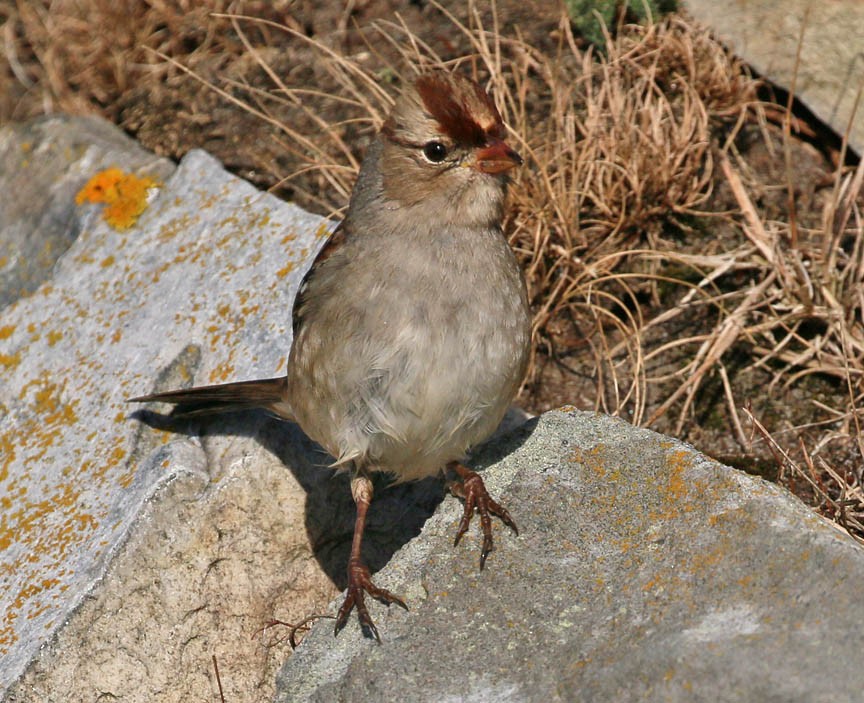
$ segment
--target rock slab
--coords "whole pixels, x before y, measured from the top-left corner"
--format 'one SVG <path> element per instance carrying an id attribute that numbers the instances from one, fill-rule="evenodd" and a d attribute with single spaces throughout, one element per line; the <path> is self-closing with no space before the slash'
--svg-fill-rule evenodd
<path id="1" fill-rule="evenodd" d="M 57 214 L 57 229 L 78 233 L 38 287 L 1 310 L 0 321 L 0 695 L 17 681 L 7 700 L 55 701 L 94 700 L 94 691 L 126 700 L 187 700 L 209 696 L 214 686 L 211 655 L 220 656 L 228 690 L 272 690 L 272 680 L 238 654 L 245 646 L 261 663 L 275 654 L 252 636 L 292 590 L 307 594 L 309 603 L 332 596 L 335 588 L 314 557 L 305 525 L 307 493 L 288 467 L 321 465 L 322 453 L 260 415 L 210 428 L 216 437 L 194 425 L 174 434 L 144 425 L 125 399 L 170 386 L 283 374 L 291 338 L 290 305 L 308 261 L 325 238 L 328 224 L 233 177 L 205 152 L 191 152 L 171 175 L 162 160 L 147 156 L 162 184 L 136 225 L 122 233 L 102 222 L 99 206 L 75 206 L 75 192 L 98 170 L 112 165 L 130 170 L 142 164 L 140 150 L 114 128 L 88 126 L 89 143 L 77 136 L 81 149 L 65 149 L 78 121 L 52 117 L 52 121 L 6 129 L 0 139 L 8 159 L 0 170 L 4 193 L 9 180 L 33 177 L 29 204 L 3 202 L 1 222 L 43 227 L 45 219 L 16 217 L 13 210 L 42 211 Z M 23 147 L 21 139 L 38 131 L 41 147 Z"/>
<path id="2" fill-rule="evenodd" d="M 404 547 L 376 578 L 377 584 L 405 596 L 411 612 L 370 604 L 384 643 L 380 646 L 363 639 L 354 621 L 334 641 L 331 620 L 320 621 L 279 674 L 277 701 L 561 701 L 859 701 L 864 687 L 864 672 L 858 653 L 864 649 L 864 548 L 779 488 L 719 464 L 682 443 L 605 416 L 569 410 L 552 412 L 528 423 L 479 459 L 489 487 L 509 508 L 521 530 L 518 538 L 496 526 L 496 547 L 482 572 L 478 570 L 478 534 L 475 526 L 456 549 L 451 544 L 462 507 L 449 497 L 417 538 Z"/>
<path id="3" fill-rule="evenodd" d="M 80 234 L 80 220 L 76 215 L 75 194 L 93 174 L 100 170 L 121 164 L 127 171 L 144 173 L 163 182 L 175 169 L 171 162 L 146 151 L 119 130 L 100 118 L 49 116 L 27 122 L 7 126 L 0 130 L 0 181 L 3 187 L 3 202 L 0 208 L 0 309 L 22 296 L 30 293 L 51 277 L 54 265 Z"/>
<path id="4" fill-rule="evenodd" d="M 849 144 L 859 155 L 864 154 L 864 105 L 856 101 L 864 84 L 864 5 L 860 0 L 735 0 L 729 3 L 712 0 L 684 0 L 683 4 L 696 19 L 710 27 L 721 40 L 762 75 L 787 90 L 794 88 L 795 95 L 819 118 L 841 136 L 849 132 Z M 800 46 L 800 60 L 796 60 Z"/>

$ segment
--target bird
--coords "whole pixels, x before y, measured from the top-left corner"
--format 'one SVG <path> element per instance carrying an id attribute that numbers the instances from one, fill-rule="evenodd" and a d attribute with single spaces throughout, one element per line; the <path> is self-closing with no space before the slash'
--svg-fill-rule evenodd
<path id="1" fill-rule="evenodd" d="M 175 405 L 174 413 L 191 415 L 258 408 L 295 423 L 334 458 L 332 466 L 349 470 L 356 517 L 347 571 L 347 590 L 333 630 L 337 636 L 355 608 L 363 636 L 381 641 L 364 596 L 408 609 L 403 599 L 374 583 L 362 555 L 363 532 L 373 495 L 372 472 L 388 472 L 397 483 L 442 474 L 454 477 L 449 489 L 465 503 L 453 546 L 457 546 L 477 513 L 483 534 L 480 569 L 493 549 L 492 516 L 519 534 L 510 512 L 491 497 L 479 475 L 464 464 L 469 450 L 492 435 L 517 394 L 527 368 L 531 337 L 531 317 L 525 280 L 502 229 L 507 189 L 513 169 L 524 161 L 508 143 L 508 132 L 492 97 L 478 82 L 460 73 L 439 69 L 422 72 L 406 85 L 367 149 L 344 217 L 318 253 L 300 285 L 292 310 L 293 338 L 285 376 L 153 393 L 133 398 L 129 402 L 165 402 Z"/>

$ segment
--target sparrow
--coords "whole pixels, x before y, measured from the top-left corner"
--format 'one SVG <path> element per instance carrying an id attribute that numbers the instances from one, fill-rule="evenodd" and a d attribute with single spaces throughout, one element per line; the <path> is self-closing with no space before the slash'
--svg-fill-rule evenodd
<path id="1" fill-rule="evenodd" d="M 364 636 L 381 639 L 363 599 L 366 594 L 384 604 L 408 608 L 401 598 L 374 584 L 361 552 L 364 528 L 373 493 L 370 472 L 388 472 L 398 481 L 416 480 L 444 472 L 455 478 L 449 489 L 465 503 L 453 546 L 458 545 L 476 510 L 483 532 L 480 569 L 493 549 L 491 515 L 519 534 L 508 510 L 491 498 L 480 476 L 462 463 L 469 449 L 492 435 L 515 396 L 527 368 L 531 325 L 525 282 L 501 228 L 510 171 L 523 160 L 507 143 L 507 131 L 493 99 L 478 83 L 460 74 L 439 70 L 419 75 L 401 94 L 366 152 L 345 216 L 318 254 L 301 283 L 292 312 L 293 338 L 286 376 L 155 393 L 130 399 L 135 402 L 161 401 L 176 404 L 175 413 L 196 414 L 260 408 L 295 423 L 335 459 L 333 466 L 350 469 L 356 520 L 347 571 L 348 587 L 333 630 L 338 635 L 355 607 Z"/>

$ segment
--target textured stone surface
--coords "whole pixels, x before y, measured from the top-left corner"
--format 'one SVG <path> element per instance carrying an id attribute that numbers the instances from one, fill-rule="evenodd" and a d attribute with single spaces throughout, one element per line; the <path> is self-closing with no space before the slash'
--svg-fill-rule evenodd
<path id="1" fill-rule="evenodd" d="M 780 489 L 712 461 L 682 443 L 598 414 L 552 411 L 528 424 L 479 459 L 489 486 L 509 507 L 521 530 L 518 538 L 496 527 L 496 548 L 483 572 L 478 571 L 476 526 L 457 549 L 451 543 L 462 507 L 449 497 L 417 538 L 404 547 L 377 577 L 378 584 L 406 597 L 410 611 L 371 605 L 384 641 L 380 647 L 362 638 L 355 621 L 334 641 L 331 620 L 320 621 L 280 673 L 278 701 L 412 700 L 416 701 L 858 701 L 864 688 L 864 672 L 855 655 L 864 645 L 864 549 Z"/>
<path id="2" fill-rule="evenodd" d="M 4 126 L 0 131 L 0 187 L 4 196 L 0 213 L 0 309 L 16 299 L 33 291 L 50 276 L 55 262 L 72 243 L 80 232 L 80 221 L 75 215 L 74 195 L 96 171 L 121 164 L 125 170 L 164 180 L 173 172 L 173 164 L 144 150 L 120 131 L 103 120 L 93 117 L 72 118 L 51 116 L 25 123 Z"/>
<path id="3" fill-rule="evenodd" d="M 859 155 L 864 153 L 864 104 L 859 104 L 853 120 L 856 96 L 864 82 L 864 4 L 861 0 L 735 0 L 731 2 L 717 2 L 713 0 L 684 0 L 683 4 L 696 19 L 711 27 L 718 37 L 762 75 L 788 90 L 792 88 L 801 31 L 808 11 L 795 82 L 795 94 L 822 120 L 842 136 L 851 123 L 850 144 Z"/>
<path id="4" fill-rule="evenodd" d="M 94 700 L 99 692 L 130 700 L 185 700 L 208 697 L 213 690 L 211 655 L 221 656 L 226 690 L 272 690 L 272 668 L 287 654 L 266 648 L 251 635 L 272 615 L 296 616 L 286 610 L 294 593 L 301 615 L 317 600 L 333 595 L 334 585 L 312 553 L 310 517 L 333 522 L 323 507 L 334 481 L 317 467 L 324 459 L 307 441 L 285 442 L 298 432 L 256 413 L 178 427 L 175 435 L 136 421 L 125 398 L 175 384 L 273 375 L 283 372 L 290 341 L 290 306 L 305 265 L 326 233 L 321 221 L 230 176 L 204 152 L 193 152 L 166 181 L 134 228 L 118 233 L 100 219 L 98 206 L 70 207 L 75 189 L 43 192 L 46 208 L 67 212 L 80 233 L 56 265 L 50 280 L 0 313 L 0 491 L 0 614 L 0 692 L 31 667 L 8 699 L 40 701 Z M 318 512 L 309 508 L 302 482 L 321 487 Z"/>

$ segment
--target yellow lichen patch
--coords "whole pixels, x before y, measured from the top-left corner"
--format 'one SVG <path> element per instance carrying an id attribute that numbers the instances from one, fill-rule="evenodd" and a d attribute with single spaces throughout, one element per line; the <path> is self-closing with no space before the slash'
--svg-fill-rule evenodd
<path id="1" fill-rule="evenodd" d="M 133 481 L 135 476 L 134 470 L 125 473 L 118 478 L 118 482 L 123 489 L 128 489 L 131 485 Z"/>
<path id="2" fill-rule="evenodd" d="M 99 263 L 102 268 L 106 268 L 115 263 L 115 258 L 113 255 L 109 255 Z"/>
<path id="3" fill-rule="evenodd" d="M 77 533 L 90 529 L 97 524 L 95 518 L 89 515 L 75 512 L 80 492 L 67 483 L 57 487 L 55 494 L 40 501 L 22 500 L 17 503 L 18 510 L 0 514 L 0 549 L 7 549 L 13 542 L 31 545 L 30 553 L 40 557 L 49 554 L 63 558 L 69 546 L 78 541 Z M 61 518 L 65 518 L 59 526 L 47 529 L 50 523 L 57 524 Z M 49 522 L 49 515 L 54 518 Z"/>
<path id="4" fill-rule="evenodd" d="M 8 624 L 0 625 L 0 655 L 5 655 L 9 652 L 9 648 L 19 639 L 14 627 Z"/>
<path id="5" fill-rule="evenodd" d="M 244 317 L 252 317 L 256 316 L 260 314 L 260 304 L 254 304 L 252 305 L 243 305 L 241 308 L 241 312 Z"/>
<path id="6" fill-rule="evenodd" d="M 289 273 L 293 270 L 294 266 L 293 262 L 288 262 L 285 266 L 276 272 L 277 277 L 281 279 L 285 278 Z"/>
<path id="7" fill-rule="evenodd" d="M 16 457 L 15 446 L 12 440 L 12 435 L 5 434 L 0 437 L 0 457 L 2 457 L 2 464 L 0 464 L 0 483 L 8 479 L 9 467 Z M 8 494 L 3 500 L 8 499 Z"/>
<path id="8" fill-rule="evenodd" d="M 127 455 L 127 451 L 121 446 L 116 446 L 112 451 L 108 460 L 116 464 L 120 463 L 124 460 Z"/>
<path id="9" fill-rule="evenodd" d="M 85 202 L 106 204 L 102 214 L 104 220 L 115 229 L 127 229 L 134 224 L 147 207 L 147 196 L 149 189 L 157 186 L 156 180 L 146 177 L 140 177 L 126 173 L 118 168 L 110 168 L 95 174 L 76 195 L 76 203 L 80 205 Z"/>
<path id="10" fill-rule="evenodd" d="M 20 352 L 13 354 L 4 354 L 0 353 L 0 366 L 8 368 L 13 368 L 19 364 L 21 360 Z"/>
<path id="11" fill-rule="evenodd" d="M 16 604 L 20 604 L 24 601 L 32 598 L 40 593 L 53 587 L 59 584 L 58 579 L 44 579 L 38 583 L 29 583 L 20 590 L 15 601 Z"/>
<path id="12" fill-rule="evenodd" d="M 693 454 L 681 448 L 667 453 L 665 465 L 667 470 L 662 476 L 664 480 L 657 483 L 658 496 L 661 500 L 660 506 L 656 509 L 649 511 L 649 519 L 653 521 L 667 519 L 671 519 L 694 510 L 696 504 L 700 502 L 697 496 L 704 494 L 707 488 L 704 482 L 688 476 Z M 707 499 L 708 495 L 702 498 Z"/>
<path id="13" fill-rule="evenodd" d="M 48 346 L 53 347 L 63 336 L 62 332 L 53 330 L 48 333 Z"/>
<path id="14" fill-rule="evenodd" d="M 202 189 L 196 193 L 199 197 L 199 209 L 209 209 L 218 203 L 221 195 L 212 193 Z"/>
<path id="15" fill-rule="evenodd" d="M 255 213 L 255 215 L 250 223 L 250 226 L 256 229 L 263 228 L 270 224 L 271 218 L 271 214 L 269 208 L 263 208 Z"/>
<path id="16" fill-rule="evenodd" d="M 74 408 L 78 403 L 77 399 L 67 403 L 61 401 L 61 387 L 44 379 L 35 379 L 26 384 L 22 389 L 20 397 L 25 398 L 31 388 L 35 388 L 32 405 L 34 411 L 38 417 L 39 429 L 35 432 L 25 434 L 28 439 L 25 443 L 35 447 L 44 443 L 51 444 L 54 431 L 60 426 L 72 426 L 79 420 Z"/>
<path id="17" fill-rule="evenodd" d="M 669 500 L 679 502 L 683 500 L 688 494 L 688 486 L 685 480 L 684 475 L 685 468 L 689 463 L 689 454 L 683 450 L 679 450 L 669 455 L 667 461 L 667 465 L 670 468 L 669 477 L 665 487 L 665 491 Z"/>
<path id="18" fill-rule="evenodd" d="M 211 335 L 210 342 L 210 347 L 212 351 L 217 351 L 221 340 L 220 327 L 214 324 L 215 325 L 210 325 L 205 329 Z"/>
<path id="19" fill-rule="evenodd" d="M 0 339 L 6 339 L 11 336 L 15 329 L 15 325 L 8 325 L 0 327 Z"/>
<path id="20" fill-rule="evenodd" d="M 234 368 L 233 364 L 226 362 L 221 362 L 209 375 L 209 383 L 219 383 L 228 381 L 234 375 Z"/>

